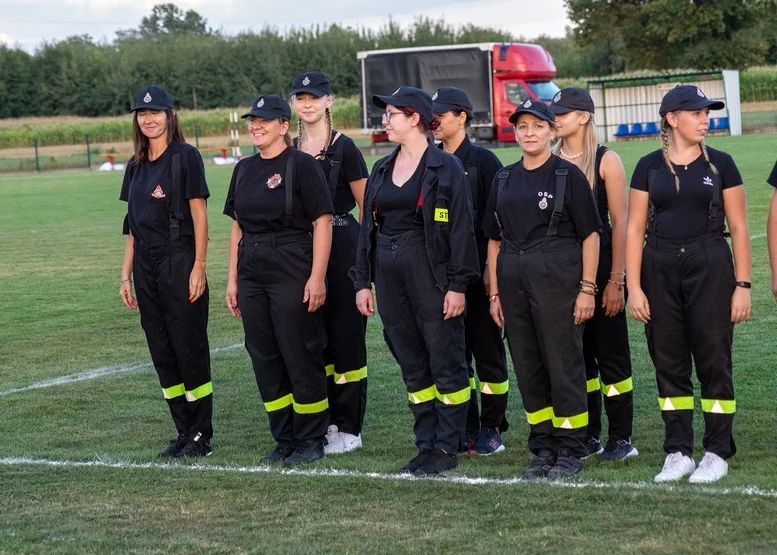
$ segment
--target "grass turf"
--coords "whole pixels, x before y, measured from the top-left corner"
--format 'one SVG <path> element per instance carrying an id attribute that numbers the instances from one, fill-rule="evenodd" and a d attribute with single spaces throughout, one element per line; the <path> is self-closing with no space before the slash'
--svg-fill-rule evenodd
<path id="1" fill-rule="evenodd" d="M 433 481 L 389 481 L 363 477 L 320 477 L 241 473 L 219 470 L 190 471 L 187 464 L 175 469 L 62 468 L 0 464 L 0 552 L 148 551 L 183 552 L 420 552 L 439 551 L 577 553 L 597 551 L 669 553 L 706 551 L 714 553 L 769 552 L 777 550 L 773 529 L 777 500 L 684 486 L 675 489 L 561 488 L 544 485 L 465 485 Z M 83 172 L 0 177 L 0 392 L 89 369 L 142 362 L 148 357 L 137 313 L 127 312 L 117 296 L 123 245 L 120 228 L 125 206 L 117 200 L 121 175 Z M 149 367 L 109 377 L 0 396 L 0 457 L 151 462 L 173 431 L 153 370 Z M 731 461 L 731 473 L 718 487 L 777 488 L 777 459 L 773 449 L 777 409 L 773 338 L 777 327 L 764 236 L 770 189 L 764 182 L 774 161 L 777 135 L 714 138 L 709 143 L 734 155 L 746 182 L 754 258 L 753 321 L 736 328 L 735 379 L 739 409 L 735 426 L 739 454 Z M 392 473 L 413 455 L 412 422 L 399 372 L 383 342 L 378 318 L 369 326 L 370 388 L 363 449 L 346 457 L 331 457 L 312 468 Z M 237 346 L 213 355 L 215 451 L 208 465 L 255 465 L 272 444 L 246 352 Z M 648 360 L 641 326 L 630 321 L 635 381 L 635 441 L 641 456 L 615 466 L 589 461 L 580 482 L 649 482 L 663 461 L 662 430 L 652 366 Z M 210 346 L 231 346 L 242 342 L 241 323 L 230 317 L 223 303 L 230 219 L 220 215 L 231 169 L 208 166 L 211 224 L 208 272 L 211 293 Z M 525 447 L 527 428 L 513 378 L 505 453 L 489 458 L 463 457 L 455 475 L 496 478 L 515 477 L 530 460 Z M 630 174 L 639 156 L 657 147 L 654 141 L 613 144 Z M 506 164 L 519 158 L 518 150 L 497 151 Z"/>

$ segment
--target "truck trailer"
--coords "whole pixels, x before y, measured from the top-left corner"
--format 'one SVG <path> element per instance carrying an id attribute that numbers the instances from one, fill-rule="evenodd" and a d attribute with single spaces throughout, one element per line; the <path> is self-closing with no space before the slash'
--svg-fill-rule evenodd
<path id="1" fill-rule="evenodd" d="M 374 94 L 390 95 L 400 86 L 411 86 L 423 89 L 432 94 L 442 86 L 455 86 L 468 93 L 474 108 L 470 131 L 473 138 L 482 141 L 515 142 L 513 128 L 508 119 L 518 105 L 529 99 L 549 103 L 559 88 L 552 80 L 557 73 L 552 57 L 542 46 L 531 44 L 482 43 L 476 44 L 404 48 L 358 52 L 357 57 L 361 73 L 361 98 L 363 133 L 371 136 L 373 142 L 383 142 L 387 140 L 382 124 L 382 110 L 372 104 L 371 99 Z"/>

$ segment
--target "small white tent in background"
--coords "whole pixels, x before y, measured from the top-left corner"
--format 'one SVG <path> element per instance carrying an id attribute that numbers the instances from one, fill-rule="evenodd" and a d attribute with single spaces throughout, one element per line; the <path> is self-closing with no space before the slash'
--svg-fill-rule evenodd
<path id="1" fill-rule="evenodd" d="M 125 165 L 118 163 L 111 163 L 110 161 L 103 163 L 100 167 L 99 165 L 98 171 L 125 171 Z"/>
<path id="2" fill-rule="evenodd" d="M 608 78 L 588 81 L 588 88 L 596 106 L 594 121 L 597 127 L 597 141 L 604 142 L 619 140 L 657 138 L 659 133 L 659 108 L 662 98 L 667 91 L 679 84 L 694 85 L 700 88 L 709 99 L 725 101 L 726 109 L 710 112 L 710 132 L 726 132 L 734 137 L 742 134 L 742 125 L 739 88 L 739 72 L 735 70 L 710 70 L 701 71 Z"/>

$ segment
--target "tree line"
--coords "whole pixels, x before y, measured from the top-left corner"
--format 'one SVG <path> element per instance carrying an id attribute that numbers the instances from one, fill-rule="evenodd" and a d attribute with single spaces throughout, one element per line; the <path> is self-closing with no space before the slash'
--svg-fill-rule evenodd
<path id="1" fill-rule="evenodd" d="M 205 109 L 246 105 L 260 93 L 287 94 L 294 75 L 314 68 L 323 71 L 331 79 L 335 93 L 343 97 L 358 94 L 360 80 L 356 53 L 361 50 L 484 42 L 526 42 L 500 30 L 474 26 L 455 27 L 442 20 L 419 19 L 406 28 L 391 20 L 378 30 L 345 28 L 338 25 L 296 28 L 283 32 L 271 27 L 230 36 L 208 27 L 207 21 L 194 11 L 184 12 L 172 3 L 155 6 L 137 28 L 119 32 L 111 42 L 95 42 L 88 34 L 41 44 L 34 53 L 0 43 L 0 118 L 54 115 L 100 116 L 126 113 L 138 88 L 154 82 L 169 89 L 183 108 Z M 559 78 L 606 75 L 639 69 L 703 68 L 720 67 L 746 68 L 752 65 L 777 62 L 777 11 L 774 0 L 629 0 L 614 2 L 601 0 L 565 0 L 573 26 L 563 38 L 540 37 L 531 41 L 545 46 L 554 57 Z"/>

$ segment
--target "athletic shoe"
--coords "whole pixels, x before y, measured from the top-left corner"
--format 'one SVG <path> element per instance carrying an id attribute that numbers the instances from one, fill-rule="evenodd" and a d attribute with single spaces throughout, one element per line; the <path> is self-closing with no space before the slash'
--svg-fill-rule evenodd
<path id="1" fill-rule="evenodd" d="M 604 449 L 598 456 L 599 460 L 606 461 L 611 461 L 622 460 L 631 457 L 639 456 L 639 453 L 632 443 L 630 439 L 622 440 L 617 440 L 609 439 Z"/>
<path id="2" fill-rule="evenodd" d="M 404 466 L 399 470 L 399 474 L 412 474 L 425 462 L 427 458 L 431 456 L 432 452 L 430 449 L 421 449 L 416 456 L 412 459 Z"/>
<path id="3" fill-rule="evenodd" d="M 501 435 L 497 431 L 495 428 L 484 427 L 480 431 L 475 447 L 468 452 L 472 455 L 480 455 L 487 456 L 501 452 L 505 450 Z"/>
<path id="4" fill-rule="evenodd" d="M 549 471 L 555 466 L 555 457 L 551 451 L 542 449 L 532 462 L 530 466 L 524 471 L 520 478 L 522 480 L 533 480 L 547 478 Z"/>
<path id="5" fill-rule="evenodd" d="M 455 454 L 449 454 L 436 448 L 412 474 L 417 477 L 435 476 L 456 468 L 458 464 L 457 458 Z"/>
<path id="6" fill-rule="evenodd" d="M 593 437 L 585 439 L 584 444 L 587 451 L 587 455 L 583 456 L 581 460 L 585 460 L 595 455 L 602 453 L 603 449 L 602 449 L 600 440 Z"/>
<path id="7" fill-rule="evenodd" d="M 362 447 L 362 442 L 361 435 L 356 435 L 350 434 L 346 432 L 340 432 L 341 440 L 343 444 L 344 450 L 343 452 L 346 453 L 354 451 Z"/>
<path id="8" fill-rule="evenodd" d="M 550 470 L 547 475 L 547 480 L 563 480 L 583 472 L 583 464 L 581 459 L 570 455 L 567 453 L 562 451 L 557 458 L 555 465 Z"/>
<path id="9" fill-rule="evenodd" d="M 325 455 L 346 453 L 346 450 L 343 438 L 336 425 L 329 425 L 326 436 L 325 435 L 324 449 Z"/>
<path id="10" fill-rule="evenodd" d="M 462 453 L 469 454 L 474 450 L 477 444 L 478 435 L 469 435 L 469 433 L 465 437 Z"/>
<path id="11" fill-rule="evenodd" d="M 325 454 L 323 443 L 320 441 L 303 441 L 298 443 L 292 454 L 285 460 L 285 465 L 294 465 L 311 463 L 324 458 Z"/>
<path id="12" fill-rule="evenodd" d="M 170 441 L 168 447 L 163 451 L 158 454 L 158 457 L 163 458 L 170 458 L 174 457 L 182 450 L 185 445 L 187 440 L 186 436 L 182 434 L 178 434 L 178 435 L 175 439 Z"/>
<path id="13" fill-rule="evenodd" d="M 696 467 L 694 460 L 690 457 L 686 456 L 679 452 L 672 453 L 667 456 L 662 470 L 654 479 L 655 482 L 668 482 L 677 481 L 684 477 L 692 474 Z"/>
<path id="14" fill-rule="evenodd" d="M 294 446 L 289 446 L 277 445 L 271 454 L 266 455 L 261 458 L 261 462 L 271 463 L 276 462 L 283 462 L 293 454 L 294 450 Z"/>
<path id="15" fill-rule="evenodd" d="M 212 449 L 210 444 L 210 440 L 205 440 L 199 431 L 193 438 L 189 438 L 182 449 L 178 453 L 174 455 L 174 458 L 191 458 L 208 456 L 212 454 Z"/>
<path id="16" fill-rule="evenodd" d="M 700 462 L 697 468 L 689 478 L 689 483 L 711 483 L 716 482 L 728 474 L 728 464 L 722 457 L 710 452 L 705 452 L 704 456 Z"/>

